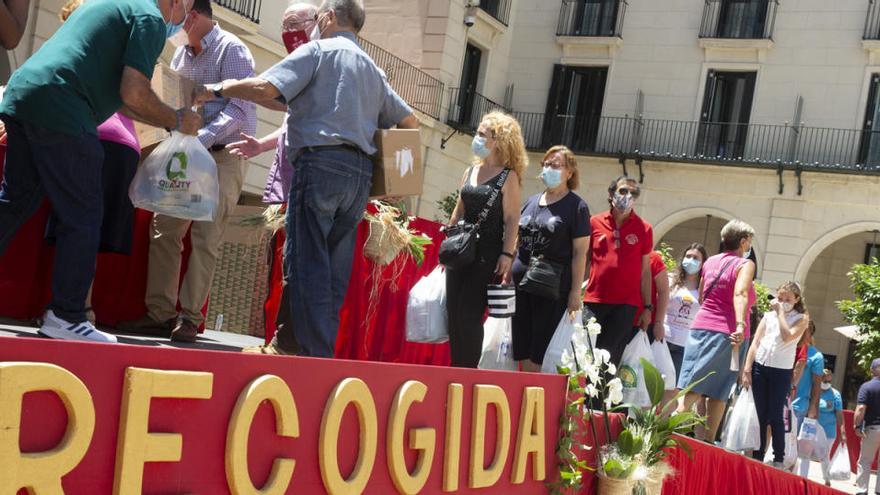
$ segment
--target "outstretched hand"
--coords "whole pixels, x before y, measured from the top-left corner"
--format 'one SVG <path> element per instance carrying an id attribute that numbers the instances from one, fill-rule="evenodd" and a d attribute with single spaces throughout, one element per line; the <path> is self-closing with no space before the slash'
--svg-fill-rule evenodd
<path id="1" fill-rule="evenodd" d="M 241 132 L 241 140 L 225 145 L 230 154 L 241 157 L 245 159 L 250 159 L 262 153 L 263 151 L 261 143 L 254 137 Z"/>

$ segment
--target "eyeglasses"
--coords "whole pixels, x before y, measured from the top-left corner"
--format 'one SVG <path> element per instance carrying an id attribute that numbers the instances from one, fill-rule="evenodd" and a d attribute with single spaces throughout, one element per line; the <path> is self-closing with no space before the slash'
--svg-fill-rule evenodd
<path id="1" fill-rule="evenodd" d="M 639 194 L 638 190 L 634 189 L 630 189 L 626 187 L 622 187 L 617 190 L 617 194 L 621 195 L 622 196 L 631 195 L 638 198 Z"/>
<path id="2" fill-rule="evenodd" d="M 549 161 L 542 161 L 541 164 L 542 167 L 549 167 L 555 169 L 562 169 L 566 167 L 564 166 L 566 165 L 555 162 Z"/>

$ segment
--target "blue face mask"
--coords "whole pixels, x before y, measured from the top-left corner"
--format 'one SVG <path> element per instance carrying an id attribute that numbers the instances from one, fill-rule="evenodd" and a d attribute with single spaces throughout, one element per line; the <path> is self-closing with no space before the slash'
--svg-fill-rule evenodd
<path id="1" fill-rule="evenodd" d="M 491 150 L 486 147 L 486 138 L 479 136 L 474 136 L 472 143 L 472 150 L 474 155 L 481 159 L 485 159 L 491 154 Z"/>
<path id="2" fill-rule="evenodd" d="M 541 177 L 543 182 L 547 187 L 551 189 L 559 186 L 562 182 L 562 177 L 561 170 L 550 167 L 543 167 Z"/>
<path id="3" fill-rule="evenodd" d="M 178 24 L 174 24 L 172 20 L 166 21 L 166 38 L 170 38 L 179 32 L 182 28 L 186 18 L 184 14 L 183 20 Z M 184 13 L 186 14 L 185 7 L 184 5 Z M 180 5 L 183 5 L 182 1 Z M 172 13 L 172 19 L 173 17 L 173 11 Z"/>
<path id="4" fill-rule="evenodd" d="M 682 262 L 682 267 L 687 274 L 693 275 L 699 272 L 702 264 L 701 261 L 694 258 L 685 258 Z"/>

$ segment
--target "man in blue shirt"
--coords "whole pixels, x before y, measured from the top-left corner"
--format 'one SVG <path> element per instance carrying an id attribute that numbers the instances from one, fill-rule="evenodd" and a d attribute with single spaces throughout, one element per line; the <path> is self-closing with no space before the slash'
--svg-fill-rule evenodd
<path id="1" fill-rule="evenodd" d="M 802 424 L 805 417 L 817 419 L 820 390 L 825 367 L 824 356 L 820 351 L 813 346 L 813 339 L 816 329 L 814 322 L 810 321 L 808 329 L 804 336 L 804 345 L 808 346 L 806 366 L 796 388 L 795 397 L 792 403 L 792 408 L 798 420 L 798 425 Z"/>
<path id="2" fill-rule="evenodd" d="M 873 378 L 861 386 L 858 393 L 857 406 L 854 416 L 854 426 L 856 433 L 862 440 L 858 466 L 856 484 L 858 491 L 858 495 L 867 495 L 873 461 L 880 446 L 880 358 L 872 360 L 871 369 Z M 880 486 L 875 485 L 875 493 L 880 493 Z"/>
<path id="3" fill-rule="evenodd" d="M 364 24 L 365 14 L 361 0 L 326 0 L 319 9 L 317 21 L 321 39 L 301 45 L 286 58 L 256 78 L 197 87 L 194 98 L 197 102 L 220 98 L 237 98 L 267 105 L 280 100 L 288 105 L 288 134 L 286 147 L 295 171 L 287 211 L 287 230 L 289 239 L 285 247 L 285 259 L 290 291 L 292 329 L 279 332 L 271 343 L 248 351 L 269 354 L 300 354 L 318 357 L 333 357 L 340 310 L 348 285 L 358 225 L 362 218 L 371 186 L 375 131 L 396 125 L 403 128 L 418 128 L 419 122 L 405 102 L 393 91 L 382 72 L 357 43 L 356 34 Z"/>

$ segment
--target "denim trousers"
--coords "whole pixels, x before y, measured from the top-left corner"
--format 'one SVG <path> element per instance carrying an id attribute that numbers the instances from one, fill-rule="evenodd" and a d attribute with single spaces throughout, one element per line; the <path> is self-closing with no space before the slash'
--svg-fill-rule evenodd
<path id="1" fill-rule="evenodd" d="M 334 148 L 315 148 L 305 150 L 295 159 L 293 183 L 290 194 L 286 220 L 288 238 L 285 244 L 285 267 L 289 289 L 291 325 L 279 330 L 279 345 L 287 349 L 287 342 L 296 342 L 302 354 L 315 357 L 333 357 L 339 321 L 339 314 L 349 283 L 358 226 L 363 217 L 371 183 L 373 165 L 370 157 L 357 151 Z"/>
<path id="2" fill-rule="evenodd" d="M 766 427 L 770 425 L 774 459 L 775 462 L 783 462 L 785 453 L 784 409 L 791 384 L 792 370 L 763 366 L 756 362 L 752 368 L 752 388 L 761 434 L 760 448 L 753 452 L 753 458 L 762 462 L 767 447 L 766 442 Z"/>
<path id="3" fill-rule="evenodd" d="M 86 322 L 85 301 L 94 276 L 103 215 L 102 173 L 104 150 L 97 136 L 87 133 L 72 135 L 54 131 L 20 121 L 8 115 L 1 115 L 7 131 L 7 152 L 0 194 L 0 255 L 5 251 L 19 227 L 27 221 L 47 197 L 56 221 L 56 251 L 54 259 L 52 283 L 52 298 L 48 308 L 61 318 L 72 323 Z"/>

